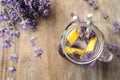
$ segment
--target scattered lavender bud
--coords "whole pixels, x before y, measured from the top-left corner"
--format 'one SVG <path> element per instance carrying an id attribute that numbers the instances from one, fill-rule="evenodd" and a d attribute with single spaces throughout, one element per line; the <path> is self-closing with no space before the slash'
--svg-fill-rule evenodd
<path id="1" fill-rule="evenodd" d="M 18 56 L 14 54 L 13 53 L 10 57 L 11 62 L 12 61 L 16 61 L 17 63 L 18 59 Z"/>
<path id="2" fill-rule="evenodd" d="M 95 2 L 93 0 L 84 0 L 90 5 L 91 5 Z"/>
<path id="3" fill-rule="evenodd" d="M 117 50 L 119 51 L 117 51 L 120 56 L 120 49 Z"/>
<path id="4" fill-rule="evenodd" d="M 118 33 L 119 31 L 119 29 L 115 27 L 113 27 L 113 31 L 114 33 Z"/>
<path id="5" fill-rule="evenodd" d="M 86 29 L 88 29 L 84 26 L 81 26 L 81 33 L 85 34 L 86 33 Z"/>
<path id="6" fill-rule="evenodd" d="M 97 3 L 94 2 L 92 5 L 92 6 L 94 10 L 98 9 L 98 7 Z"/>
<path id="7" fill-rule="evenodd" d="M 10 48 L 11 46 L 11 41 L 8 39 L 4 40 L 2 43 L 2 47 L 5 48 Z"/>
<path id="8" fill-rule="evenodd" d="M 17 31 L 16 30 L 15 35 L 18 39 L 20 37 L 20 33 L 21 32 Z"/>
<path id="9" fill-rule="evenodd" d="M 14 67 L 10 67 L 9 66 L 8 71 L 13 73 L 17 71 L 16 70 Z"/>
<path id="10" fill-rule="evenodd" d="M 36 45 L 35 42 L 36 39 L 39 39 L 37 37 L 33 37 L 30 39 L 30 43 L 32 47 Z"/>
<path id="11" fill-rule="evenodd" d="M 105 12 L 102 13 L 102 18 L 105 19 L 109 18 L 108 17 L 108 14 Z"/>
<path id="12" fill-rule="evenodd" d="M 112 49 L 117 50 L 118 50 L 118 45 L 116 44 L 112 44 L 111 43 Z"/>
<path id="13" fill-rule="evenodd" d="M 35 49 L 34 51 L 34 55 L 35 57 L 39 57 L 44 53 L 43 49 Z"/>
<path id="14" fill-rule="evenodd" d="M 117 22 L 119 21 L 113 20 L 112 23 L 114 27 L 113 31 L 114 29 L 114 33 L 115 32 L 120 30 L 120 24 Z"/>

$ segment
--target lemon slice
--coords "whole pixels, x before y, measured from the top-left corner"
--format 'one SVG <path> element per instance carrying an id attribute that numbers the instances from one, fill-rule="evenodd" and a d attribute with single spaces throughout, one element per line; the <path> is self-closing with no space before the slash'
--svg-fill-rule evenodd
<path id="1" fill-rule="evenodd" d="M 68 34 L 67 40 L 71 45 L 76 41 L 80 34 L 79 33 L 76 28 L 74 29 L 73 29 L 69 35 Z"/>
<path id="2" fill-rule="evenodd" d="M 97 38 L 95 36 L 94 38 L 90 38 L 92 39 L 90 40 L 86 49 L 85 52 L 90 52 L 94 50 L 97 40 Z"/>
<path id="3" fill-rule="evenodd" d="M 77 54 L 81 55 L 85 54 L 85 51 L 80 49 L 74 48 L 72 48 L 67 46 L 65 47 L 64 48 L 65 52 L 68 54 L 73 54 L 75 52 Z"/>

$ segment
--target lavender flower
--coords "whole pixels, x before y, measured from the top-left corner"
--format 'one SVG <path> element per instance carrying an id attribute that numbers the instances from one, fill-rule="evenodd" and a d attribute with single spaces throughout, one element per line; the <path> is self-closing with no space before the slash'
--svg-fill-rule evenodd
<path id="1" fill-rule="evenodd" d="M 111 43 L 112 49 L 117 50 L 118 50 L 118 45 L 116 44 L 112 44 Z"/>
<path id="2" fill-rule="evenodd" d="M 10 67 L 9 66 L 8 71 L 13 73 L 17 71 L 16 70 L 14 67 Z"/>
<path id="3" fill-rule="evenodd" d="M 4 34 L 3 30 L 0 30 L 0 38 L 4 36 Z"/>
<path id="4" fill-rule="evenodd" d="M 26 23 L 25 22 L 21 22 L 18 26 L 18 29 L 21 30 L 26 30 Z"/>
<path id="5" fill-rule="evenodd" d="M 4 21 L 8 21 L 8 16 L 5 14 L 1 14 L 0 17 L 0 22 Z"/>
<path id="6" fill-rule="evenodd" d="M 30 39 L 30 43 L 32 47 L 36 45 L 35 42 L 36 39 L 39 39 L 37 37 L 33 37 Z"/>
<path id="7" fill-rule="evenodd" d="M 91 58 L 94 53 L 95 52 L 88 52 L 86 53 L 85 54 L 85 55 L 80 56 L 80 59 L 83 60 Z"/>
<path id="8" fill-rule="evenodd" d="M 95 2 L 93 0 L 84 0 L 90 5 L 91 5 Z"/>
<path id="9" fill-rule="evenodd" d="M 20 36 L 20 32 L 18 31 L 14 32 L 10 32 L 10 35 L 13 39 L 15 37 L 19 38 Z"/>
<path id="10" fill-rule="evenodd" d="M 105 12 L 102 13 L 102 18 L 105 19 L 109 18 L 108 17 L 108 14 Z"/>
<path id="11" fill-rule="evenodd" d="M 94 2 L 92 5 L 92 6 L 94 10 L 98 9 L 98 7 L 97 3 Z"/>
<path id="12" fill-rule="evenodd" d="M 41 49 L 35 49 L 34 51 L 34 55 L 35 57 L 39 57 L 44 53 L 43 49 L 39 48 Z"/>
<path id="13" fill-rule="evenodd" d="M 18 56 L 14 54 L 13 53 L 10 57 L 11 62 L 12 61 L 16 61 L 17 63 L 18 59 Z"/>
<path id="14" fill-rule="evenodd" d="M 16 30 L 15 35 L 18 39 L 20 37 L 20 33 L 21 32 L 17 31 Z"/>
<path id="15" fill-rule="evenodd" d="M 85 34 L 86 33 L 86 29 L 88 29 L 84 26 L 81 26 L 81 33 Z"/>
<path id="16" fill-rule="evenodd" d="M 119 32 L 120 28 L 120 24 L 117 22 L 119 21 L 113 20 L 112 23 L 114 27 L 113 30 L 115 32 Z"/>
<path id="17" fill-rule="evenodd" d="M 8 29 L 4 27 L 3 29 L 2 29 L 4 33 L 5 33 L 9 36 L 11 34 L 11 30 Z"/>
<path id="18" fill-rule="evenodd" d="M 119 60 L 120 58 L 120 49 L 117 44 L 108 44 L 107 43 L 106 48 L 112 52 L 116 55 L 116 58 L 117 56 Z"/>
<path id="19" fill-rule="evenodd" d="M 94 10 L 98 9 L 98 6 L 96 2 L 92 0 L 85 0 L 89 5 L 93 7 Z"/>
<path id="20" fill-rule="evenodd" d="M 3 48 L 7 48 L 11 47 L 11 40 L 9 39 L 7 39 L 3 41 L 2 46 Z"/>

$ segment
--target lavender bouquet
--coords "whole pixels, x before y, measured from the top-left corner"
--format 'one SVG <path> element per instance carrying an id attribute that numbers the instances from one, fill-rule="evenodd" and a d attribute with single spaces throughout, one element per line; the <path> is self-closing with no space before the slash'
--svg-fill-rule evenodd
<path id="1" fill-rule="evenodd" d="M 15 51 L 16 47 L 16 43 L 18 39 L 19 38 L 20 38 L 21 29 L 22 30 L 24 30 L 28 32 L 29 31 L 31 33 L 35 32 L 37 28 L 36 27 L 38 24 L 38 20 L 40 17 L 45 18 L 48 16 L 51 10 L 50 5 L 51 7 L 50 2 L 50 0 L 1 0 L 0 4 L 1 4 L 2 9 L 0 13 L 0 23 L 4 23 L 6 25 L 4 26 L 0 26 L 0 38 L 4 39 L 3 40 L 1 46 L 4 48 L 9 48 L 13 46 L 14 46 L 14 50 L 10 57 L 10 62 L 11 60 L 10 64 L 11 62 L 9 69 L 8 67 L 8 71 L 14 73 L 12 72 L 16 72 L 16 70 L 14 66 L 13 62 L 17 62 L 18 56 L 16 52 Z M 29 41 L 32 47 L 33 47 L 34 55 L 35 57 L 39 57 L 45 52 L 40 48 L 36 48 L 36 44 L 35 42 L 38 38 L 35 36 L 31 36 L 30 41 Z M 6 79 L 8 80 L 12 80 L 10 79 L 14 80 L 11 77 L 9 78 Z"/>

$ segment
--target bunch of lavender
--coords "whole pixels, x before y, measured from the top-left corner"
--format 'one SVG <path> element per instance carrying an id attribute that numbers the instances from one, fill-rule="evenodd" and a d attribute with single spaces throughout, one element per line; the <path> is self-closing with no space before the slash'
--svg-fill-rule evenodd
<path id="1" fill-rule="evenodd" d="M 1 12 L 0 17 L 0 22 L 3 22 L 7 24 L 7 26 L 3 27 L 1 27 L 0 32 L 0 38 L 7 36 L 7 37 L 4 41 L 3 39 L 2 47 L 4 48 L 8 48 L 12 46 L 15 42 L 14 41 L 14 37 L 15 37 L 19 38 L 20 36 L 20 30 L 25 30 L 27 29 L 31 31 L 32 32 L 36 30 L 36 28 L 38 21 L 37 21 L 40 17 L 44 18 L 48 16 L 50 12 L 50 1 L 48 0 L 3 0 L 0 2 L 1 4 L 1 6 L 5 9 Z M 33 47 L 33 43 L 35 47 L 35 41 L 36 39 L 31 38 L 30 42 Z"/>
<path id="2" fill-rule="evenodd" d="M 11 14 L 11 19 L 12 17 L 13 22 L 20 22 L 18 21 L 22 22 L 18 27 L 23 29 L 23 27 L 24 29 L 26 25 L 28 27 L 33 31 L 35 31 L 36 27 L 37 23 L 38 24 L 37 20 L 39 17 L 43 17 L 44 18 L 49 15 L 50 9 L 50 1 L 48 0 L 2 0 L 2 4 L 3 2 L 7 7 L 9 11 L 9 14 Z M 5 15 L 1 14 L 3 15 L 0 15 L 0 21 L 7 20 L 7 16 L 6 18 L 7 15 L 3 14 Z M 3 13 L 5 13 L 4 11 Z"/>
<path id="3" fill-rule="evenodd" d="M 9 72 L 16 72 L 16 70 L 14 66 L 13 62 L 17 62 L 18 60 L 18 56 L 15 49 L 16 49 L 16 41 L 20 36 L 20 31 L 23 30 L 28 30 L 26 31 L 30 30 L 28 31 L 33 32 L 36 30 L 37 23 L 38 25 L 38 20 L 40 17 L 44 18 L 48 16 L 50 12 L 51 8 L 50 10 L 50 1 L 48 0 L 2 0 L 0 3 L 3 8 L 3 9 L 0 14 L 0 23 L 5 23 L 5 26 L 1 26 L 0 29 L 0 38 L 3 38 L 4 39 L 2 43 L 2 47 L 4 48 L 8 48 L 12 47 L 13 44 L 14 46 L 14 50 L 12 54 L 10 56 L 11 65 L 8 69 Z M 30 39 L 30 43 L 31 45 L 34 49 L 34 53 L 35 57 L 39 57 L 45 52 L 40 48 L 36 48 L 36 39 L 39 39 L 36 37 L 32 36 Z"/>

